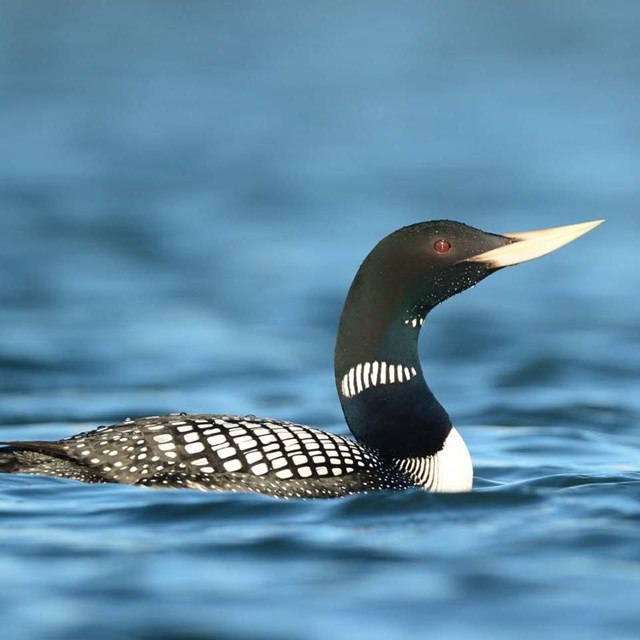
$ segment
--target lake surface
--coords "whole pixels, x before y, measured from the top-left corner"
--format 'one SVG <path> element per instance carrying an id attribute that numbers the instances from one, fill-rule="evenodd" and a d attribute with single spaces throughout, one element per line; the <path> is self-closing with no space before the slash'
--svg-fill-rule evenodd
<path id="1" fill-rule="evenodd" d="M 475 490 L 468 495 L 371 494 L 324 502 L 91 485 L 28 476 L 0 476 L 0 617 L 3 636 L 15 640 L 269 638 L 447 638 L 637 638 L 640 621 L 640 126 L 640 7 L 636 2 L 500 2 L 300 3 L 40 2 L 20 0 L 0 4 L 0 439 L 54 439 L 129 417 L 177 411 L 253 413 L 346 433 L 333 383 L 332 348 L 342 300 L 361 260 L 384 234 L 415 221 L 450 217 L 498 233 L 608 218 L 605 225 L 551 256 L 497 274 L 432 312 L 423 332 L 421 350 L 427 378 L 469 445 L 475 464 Z"/>

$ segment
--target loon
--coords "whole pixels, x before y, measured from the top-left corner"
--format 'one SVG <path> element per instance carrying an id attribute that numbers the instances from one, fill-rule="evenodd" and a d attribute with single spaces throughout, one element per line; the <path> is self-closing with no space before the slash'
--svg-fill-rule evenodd
<path id="1" fill-rule="evenodd" d="M 418 338 L 427 314 L 442 301 L 473 286 L 497 270 L 548 254 L 600 225 L 602 220 L 524 233 L 491 234 L 455 221 L 440 220 L 414 224 L 397 230 L 380 241 L 362 263 L 349 290 L 339 323 L 334 362 L 336 387 L 344 415 L 355 440 L 291 422 L 240 415 L 179 413 L 136 419 L 82 433 L 57 441 L 1 442 L 0 473 L 21 473 L 72 479 L 89 483 L 118 483 L 160 488 L 186 488 L 218 492 L 253 492 L 288 498 L 327 498 L 378 490 L 398 490 L 416 487 L 435 492 L 463 492 L 472 490 L 473 468 L 469 451 L 446 411 L 425 383 L 418 354 Z"/>

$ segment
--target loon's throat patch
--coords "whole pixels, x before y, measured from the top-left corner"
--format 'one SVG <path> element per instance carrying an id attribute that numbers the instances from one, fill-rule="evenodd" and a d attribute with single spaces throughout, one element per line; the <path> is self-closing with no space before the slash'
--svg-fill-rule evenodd
<path id="1" fill-rule="evenodd" d="M 404 365 L 384 362 L 375 361 L 371 362 L 360 363 L 352 368 L 342 377 L 340 388 L 343 396 L 349 398 L 353 397 L 358 394 L 371 387 L 388 384 L 401 383 L 408 381 L 418 375 L 414 366 L 409 367 Z"/>

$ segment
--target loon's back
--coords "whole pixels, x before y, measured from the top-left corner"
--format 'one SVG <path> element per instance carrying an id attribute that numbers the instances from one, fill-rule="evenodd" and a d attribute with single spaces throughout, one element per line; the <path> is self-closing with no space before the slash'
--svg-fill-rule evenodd
<path id="1" fill-rule="evenodd" d="M 182 413 L 133 420 L 83 433 L 55 442 L 15 442 L 0 450 L 0 472 L 24 473 L 66 478 L 93 483 L 121 483 L 163 488 L 191 488 L 205 491 L 256 492 L 283 497 L 333 497 L 370 490 L 407 488 L 416 484 L 390 461 L 385 461 L 378 453 L 347 438 L 293 423 L 247 416 L 187 414 Z"/>

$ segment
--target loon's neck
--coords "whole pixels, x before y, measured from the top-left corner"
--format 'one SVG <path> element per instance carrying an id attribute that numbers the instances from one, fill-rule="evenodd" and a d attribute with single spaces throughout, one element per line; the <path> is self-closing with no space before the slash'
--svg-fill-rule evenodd
<path id="1" fill-rule="evenodd" d="M 398 291 L 396 287 L 379 286 L 373 290 L 370 278 L 360 277 L 360 272 L 351 287 L 340 320 L 335 353 L 335 380 L 340 400 L 348 426 L 358 440 L 393 458 L 404 458 L 434 455 L 441 450 L 452 427 L 448 414 L 432 393 L 424 379 L 418 353 L 418 337 L 425 317 L 431 307 L 426 300 L 413 305 L 403 301 L 413 299 L 408 291 Z"/>

